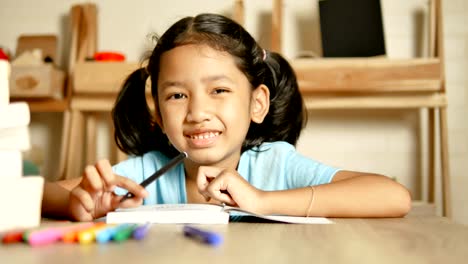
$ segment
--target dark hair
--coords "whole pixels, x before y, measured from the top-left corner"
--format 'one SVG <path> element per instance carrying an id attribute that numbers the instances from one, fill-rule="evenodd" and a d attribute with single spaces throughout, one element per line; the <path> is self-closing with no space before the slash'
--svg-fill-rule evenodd
<path id="1" fill-rule="evenodd" d="M 115 139 L 118 147 L 127 154 L 141 155 L 152 150 L 158 150 L 169 156 L 174 156 L 177 152 L 160 129 L 153 119 L 145 98 L 145 87 L 146 79 L 151 75 L 151 92 L 153 97 L 157 102 L 157 83 L 160 65 L 160 58 L 163 53 L 179 46 L 190 44 L 204 44 L 221 51 L 227 52 L 234 57 L 236 65 L 245 74 L 253 89 L 264 83 L 270 90 L 270 109 L 264 121 L 260 124 L 252 122 L 242 147 L 243 151 L 259 145 L 264 142 L 285 141 L 295 145 L 306 120 L 306 114 L 294 71 L 289 64 L 280 54 L 263 50 L 253 38 L 242 26 L 230 19 L 221 15 L 213 14 L 201 14 L 195 17 L 187 17 L 180 20 L 170 27 L 158 40 L 148 62 L 147 68 L 138 69 L 127 78 L 117 98 L 112 114 L 115 127 Z"/>

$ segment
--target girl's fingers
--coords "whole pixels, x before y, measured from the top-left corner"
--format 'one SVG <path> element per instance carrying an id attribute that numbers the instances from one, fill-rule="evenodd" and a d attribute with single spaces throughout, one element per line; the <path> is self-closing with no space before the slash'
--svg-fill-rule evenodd
<path id="1" fill-rule="evenodd" d="M 94 210 L 95 206 L 94 202 L 91 196 L 87 191 L 80 187 L 77 187 L 71 191 L 71 196 L 75 199 L 80 202 L 83 208 L 89 213 L 90 213 Z"/>
<path id="2" fill-rule="evenodd" d="M 83 180 L 81 181 L 80 186 L 84 189 L 92 192 L 96 192 L 102 190 L 103 186 L 102 180 L 95 166 L 88 165 L 85 168 L 83 176 Z"/>
<path id="3" fill-rule="evenodd" d="M 108 160 L 101 160 L 96 163 L 96 169 L 104 183 L 104 188 L 108 191 L 113 191 L 113 190 L 115 186 L 115 182 L 116 178 L 112 170 L 112 166 Z"/>
<path id="4" fill-rule="evenodd" d="M 231 205 L 236 204 L 236 203 L 232 197 L 229 192 L 229 178 L 228 176 L 227 178 L 225 173 L 221 173 L 221 174 L 210 182 L 206 189 L 205 194 L 206 195 L 221 202 L 226 203 Z"/>
<path id="5" fill-rule="evenodd" d="M 128 192 L 132 193 L 135 197 L 140 198 L 144 198 L 148 196 L 148 191 L 139 184 L 128 178 L 122 176 L 116 175 L 115 176 L 116 178 L 115 183 L 117 186 L 127 190 Z M 130 200 L 132 199 L 127 199 Z"/>
<path id="6" fill-rule="evenodd" d="M 218 177 L 219 174 L 224 170 L 218 167 L 200 166 L 198 170 L 197 177 L 197 187 L 200 193 L 204 192 L 205 191 L 207 187 L 214 178 Z"/>
<path id="7" fill-rule="evenodd" d="M 92 221 L 94 218 L 91 213 L 87 212 L 83 207 L 78 208 L 73 210 L 71 210 L 71 216 L 74 220 L 79 221 Z"/>
<path id="8" fill-rule="evenodd" d="M 81 182 L 81 185 L 84 189 L 95 192 L 103 190 L 106 191 L 113 191 L 115 184 L 116 178 L 112 170 L 112 168 L 108 160 L 100 160 L 93 166 L 89 165 L 85 168 L 83 176 L 84 181 Z"/>
<path id="9" fill-rule="evenodd" d="M 143 204 L 143 198 L 141 197 L 136 196 L 130 199 L 126 199 L 125 201 L 121 202 L 120 201 L 122 197 L 123 196 L 118 196 L 116 200 L 113 201 L 113 206 L 117 206 L 114 208 L 130 208 L 139 206 Z"/>

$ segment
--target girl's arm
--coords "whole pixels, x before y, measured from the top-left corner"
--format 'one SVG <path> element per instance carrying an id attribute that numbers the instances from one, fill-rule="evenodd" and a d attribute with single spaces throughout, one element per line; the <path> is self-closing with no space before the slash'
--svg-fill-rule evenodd
<path id="1" fill-rule="evenodd" d="M 312 216 L 335 217 L 401 217 L 407 214 L 411 208 L 411 198 L 407 189 L 400 184 L 384 176 L 380 175 L 347 171 L 339 171 L 334 177 L 331 183 L 327 184 L 290 190 L 266 192 L 261 192 L 259 200 L 262 202 L 259 207 L 260 213 L 269 214 L 283 214 L 301 216 Z M 310 206 L 310 212 L 307 211 Z"/>
<path id="2" fill-rule="evenodd" d="M 44 187 L 43 193 L 42 208 L 42 216 L 46 217 L 57 218 L 70 218 L 68 210 L 70 193 L 72 189 L 76 187 L 81 181 L 81 177 L 68 180 L 53 182 L 45 182 Z"/>

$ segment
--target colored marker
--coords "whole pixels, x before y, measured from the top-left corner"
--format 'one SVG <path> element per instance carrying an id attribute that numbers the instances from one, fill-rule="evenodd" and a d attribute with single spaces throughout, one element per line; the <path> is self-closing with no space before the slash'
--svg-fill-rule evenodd
<path id="1" fill-rule="evenodd" d="M 29 236 L 33 233 L 50 229 L 52 227 L 41 227 L 34 228 L 26 230 L 23 233 L 23 241 L 25 242 L 29 242 Z M 66 223 L 69 221 L 58 221 L 61 223 Z"/>
<path id="2" fill-rule="evenodd" d="M 122 242 L 127 240 L 131 237 L 133 232 L 137 226 L 136 224 L 130 224 L 132 225 L 125 226 L 117 230 L 113 237 L 113 240 L 117 242 Z"/>
<path id="3" fill-rule="evenodd" d="M 69 230 L 65 230 L 62 235 L 61 240 L 65 243 L 73 243 L 78 242 L 78 236 L 79 232 L 81 232 L 95 225 L 99 225 L 92 222 L 88 222 L 88 223 L 81 224 Z"/>
<path id="4" fill-rule="evenodd" d="M 189 226 L 184 226 L 183 229 L 184 235 L 187 237 L 196 239 L 202 242 L 213 246 L 217 246 L 223 242 L 223 239 L 221 235 L 217 233 L 208 231 L 201 230 L 201 229 Z"/>
<path id="5" fill-rule="evenodd" d="M 49 228 L 47 229 L 34 231 L 29 234 L 28 239 L 28 243 L 32 246 L 46 245 L 47 244 L 53 243 L 59 240 L 62 233 L 60 229 L 56 228 Z"/>
<path id="6" fill-rule="evenodd" d="M 96 235 L 99 231 L 100 230 L 104 229 L 108 226 L 104 223 L 97 223 L 93 225 L 93 226 L 79 232 L 78 233 L 78 240 L 80 244 L 89 244 L 95 241 Z"/>
<path id="7" fill-rule="evenodd" d="M 45 245 L 47 244 L 54 243 L 59 241 L 63 239 L 64 234 L 75 231 L 79 229 L 88 228 L 95 225 L 92 223 L 86 223 L 82 224 L 68 226 L 48 228 L 40 230 L 32 231 L 29 235 L 28 239 L 28 243 L 33 246 Z"/>
<path id="8" fill-rule="evenodd" d="M 5 234 L 2 238 L 2 243 L 5 244 L 9 244 L 14 243 L 23 242 L 23 235 L 24 231 L 18 230 L 16 231 L 12 231 L 8 233 Z"/>
<path id="9" fill-rule="evenodd" d="M 39 228 L 30 229 L 23 232 L 23 241 L 25 242 L 29 242 L 29 237 L 32 233 L 37 232 L 42 230 L 46 230 L 48 228 L 42 227 L 37 227 Z"/>
<path id="10" fill-rule="evenodd" d="M 114 235 L 122 229 L 123 229 L 130 225 L 128 224 L 122 224 L 115 226 L 111 226 L 102 230 L 103 231 L 98 232 L 96 236 L 96 241 L 99 243 L 106 243 L 110 241 L 114 238 Z"/>
<path id="11" fill-rule="evenodd" d="M 150 223 L 146 223 L 148 224 L 137 226 L 133 232 L 132 237 L 137 240 L 142 240 L 147 234 L 151 226 L 151 224 Z"/>

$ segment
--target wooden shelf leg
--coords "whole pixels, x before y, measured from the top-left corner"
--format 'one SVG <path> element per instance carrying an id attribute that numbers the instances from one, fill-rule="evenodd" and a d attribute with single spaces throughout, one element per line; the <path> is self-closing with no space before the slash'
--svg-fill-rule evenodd
<path id="1" fill-rule="evenodd" d="M 78 110 L 72 110 L 71 115 L 70 135 L 69 140 L 67 144 L 68 145 L 67 149 L 68 149 L 67 159 L 65 171 L 65 179 L 75 178 L 81 176 L 82 155 L 84 140 L 84 136 L 83 132 L 84 126 L 84 118 L 83 113 Z"/>
<path id="2" fill-rule="evenodd" d="M 451 197 L 451 189 L 449 164 L 448 141 L 447 113 L 446 107 L 442 107 L 439 111 L 440 140 L 441 162 L 441 174 L 442 178 L 441 180 L 442 190 L 443 216 L 450 218 L 452 218 Z"/>
<path id="3" fill-rule="evenodd" d="M 70 130 L 71 114 L 69 110 L 63 112 L 62 135 L 60 148 L 60 158 L 58 166 L 57 177 L 56 175 L 55 179 L 60 180 L 65 179 L 65 168 L 68 156 L 68 149 L 70 138 Z"/>
<path id="4" fill-rule="evenodd" d="M 96 140 L 97 134 L 97 122 L 98 118 L 96 113 L 89 113 L 86 117 L 86 160 L 86 164 L 95 164 L 97 160 L 96 161 L 97 151 L 96 142 L 98 141 Z"/>
<path id="5" fill-rule="evenodd" d="M 428 165 L 427 163 L 428 169 L 427 194 L 429 204 L 430 203 L 435 203 L 435 190 L 436 192 L 435 185 L 435 144 L 436 140 L 435 135 L 435 108 L 429 108 L 428 111 Z"/>

